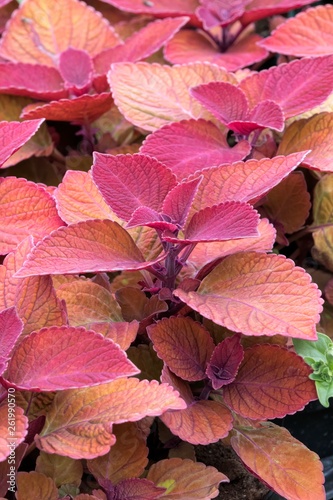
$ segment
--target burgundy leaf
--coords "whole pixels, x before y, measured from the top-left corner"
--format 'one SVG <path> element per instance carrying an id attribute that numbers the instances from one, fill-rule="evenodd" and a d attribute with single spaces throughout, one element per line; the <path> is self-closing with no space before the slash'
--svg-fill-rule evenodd
<path id="1" fill-rule="evenodd" d="M 217 345 L 212 355 L 206 370 L 206 374 L 210 379 L 215 390 L 219 389 L 223 386 L 228 384 L 234 381 L 240 364 L 242 362 L 244 355 L 244 351 L 240 341 L 241 334 L 237 334 L 227 338 Z"/>

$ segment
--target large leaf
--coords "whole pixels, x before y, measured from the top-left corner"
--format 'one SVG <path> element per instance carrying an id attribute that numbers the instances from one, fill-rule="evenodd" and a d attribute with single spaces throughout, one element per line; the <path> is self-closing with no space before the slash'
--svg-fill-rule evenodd
<path id="1" fill-rule="evenodd" d="M 315 115 L 309 119 L 305 119 L 297 120 L 288 127 L 284 134 L 278 149 L 278 154 L 282 154 L 286 155 L 296 151 L 311 150 L 304 161 L 304 165 L 311 169 L 319 170 L 325 172 L 329 172 L 333 171 L 331 156 L 333 152 L 333 113 L 328 113 L 324 112 Z"/>
<path id="2" fill-rule="evenodd" d="M 121 270 L 130 270 L 143 269 L 148 267 L 153 263 L 145 261 L 140 251 L 128 233 L 118 223 L 107 220 L 89 220 L 61 228 L 55 231 L 38 243 L 29 255 L 23 267 L 16 273 L 16 277 L 52 274 L 72 274 L 92 272 L 103 272 Z"/>
<path id="3" fill-rule="evenodd" d="M 333 5 L 321 5 L 315 8 L 309 9 L 289 19 L 284 23 L 279 25 L 277 29 L 268 37 L 263 40 L 259 45 L 273 52 L 300 57 L 307 56 L 319 56 L 333 54 Z"/>
<path id="4" fill-rule="evenodd" d="M 96 385 L 113 380 L 117 378 L 137 374 L 138 370 L 126 357 L 125 353 L 112 341 L 95 332 L 84 329 L 64 326 L 41 329 L 25 337 L 14 351 L 9 364 L 6 376 L 9 382 L 22 390 L 32 390 L 38 392 L 60 390 Z"/>
<path id="5" fill-rule="evenodd" d="M 193 86 L 212 81 L 227 81 L 231 83 L 236 83 L 236 79 L 224 69 L 210 63 L 196 63 L 172 67 L 164 65 L 143 63 L 115 63 L 108 75 L 108 78 L 115 102 L 126 119 L 135 125 L 149 131 L 154 131 L 165 125 L 185 119 L 211 118 L 210 114 L 189 94 L 189 89 Z"/>
<path id="6" fill-rule="evenodd" d="M 0 128 L 1 140 L 0 144 L 1 148 L 0 161 L 0 167 L 4 166 L 3 165 L 9 157 L 29 140 L 36 132 L 42 124 L 44 120 L 38 119 L 40 120 L 31 120 L 23 122 L 22 123 L 13 121 L 9 122 L 4 121 L 0 122 Z"/>
<path id="7" fill-rule="evenodd" d="M 157 486 L 169 488 L 162 497 L 168 500 L 209 500 L 218 496 L 218 486 L 220 482 L 228 482 L 228 478 L 213 467 L 205 465 L 199 462 L 194 462 L 188 459 L 174 458 L 162 460 L 152 465 L 148 472 L 147 479 L 152 480 Z"/>
<path id="8" fill-rule="evenodd" d="M 55 397 L 47 416 L 44 428 L 36 440 L 37 445 L 40 449 L 49 453 L 56 453 L 74 458 L 84 458 L 91 459 L 106 454 L 115 441 L 115 437 L 112 433 L 112 423 L 122 423 L 128 421 L 136 421 L 146 416 L 157 416 L 169 409 L 180 409 L 185 407 L 185 403 L 171 387 L 166 384 L 160 384 L 156 381 L 149 382 L 145 380 L 140 382 L 137 378 L 128 379 L 124 378 L 93 387 L 59 392 Z"/>
<path id="9" fill-rule="evenodd" d="M 217 128 L 212 122 L 201 119 L 197 120 L 184 120 L 178 123 L 167 125 L 146 138 L 140 150 L 141 153 L 155 157 L 162 163 L 172 170 L 179 180 L 187 177 L 195 171 L 225 163 L 232 163 L 241 160 L 249 154 L 250 150 L 250 145 L 247 141 L 243 140 L 239 142 L 232 148 L 227 144 L 227 135 Z"/>
<path id="10" fill-rule="evenodd" d="M 28 430 L 28 419 L 25 415 L 23 409 L 15 404 L 15 396 L 13 393 L 9 393 L 6 399 L 6 404 L 0 405 L 0 462 L 6 459 L 13 451 L 15 456 L 15 448 L 24 441 L 26 435 Z"/>
<path id="11" fill-rule="evenodd" d="M 100 479 L 99 481 L 102 486 L 107 493 L 109 498 L 120 498 L 124 500 L 152 500 L 160 498 L 164 491 L 166 491 L 166 488 L 159 488 L 155 486 L 153 482 L 146 479 L 134 478 L 129 479 L 125 479 L 121 481 L 115 485 L 108 479 Z"/>
<path id="12" fill-rule="evenodd" d="M 176 184 L 176 180 L 172 172 L 154 158 L 138 154 L 132 155 L 105 155 L 98 153 L 94 153 L 94 164 L 92 170 L 93 179 L 103 196 L 105 200 L 116 214 L 121 218 L 128 221 L 135 210 L 141 206 L 146 206 L 154 210 L 158 211 L 162 208 L 162 204 L 167 194 Z"/>
<path id="13" fill-rule="evenodd" d="M 198 4 L 198 0 L 175 0 L 171 3 L 167 0 L 156 0 L 152 5 L 145 3 L 140 0 L 103 0 L 103 1 L 116 7 L 122 10 L 139 14 L 144 14 L 155 15 L 159 17 L 164 17 L 168 15 L 180 15 L 193 14 Z"/>
<path id="14" fill-rule="evenodd" d="M 309 0 L 253 0 L 246 3 L 245 7 L 245 11 L 241 18 L 241 23 L 245 25 L 266 17 L 270 16 L 284 13 L 307 5 L 312 2 Z"/>
<path id="15" fill-rule="evenodd" d="M 77 0 L 60 0 L 55 3 L 51 3 L 47 0 L 27 0 L 15 11 L 7 26 L 0 43 L 0 54 L 3 58 L 24 63 L 37 63 L 49 66 L 57 66 L 57 56 L 70 47 L 87 51 L 92 57 L 102 51 L 106 46 L 110 47 L 119 43 L 119 39 L 112 27 L 98 12 L 84 3 Z"/>
<path id="16" fill-rule="evenodd" d="M 226 403 L 232 410 L 244 417 L 256 420 L 264 420 L 283 417 L 287 414 L 291 414 L 303 409 L 308 402 L 317 398 L 314 382 L 309 377 L 311 370 L 302 358 L 282 347 L 274 345 L 258 345 L 245 351 L 244 359 L 241 364 L 236 379 L 232 383 L 223 387 L 223 396 Z"/>
<path id="17" fill-rule="evenodd" d="M 53 230 L 64 224 L 57 212 L 54 200 L 46 190 L 32 182 L 22 179 L 12 177 L 0 178 L 0 232 L 1 238 L 0 253 L 5 254 L 14 249 L 19 242 L 29 235 L 35 236 L 41 238 Z"/>
<path id="18" fill-rule="evenodd" d="M 239 87 L 245 94 L 249 101 L 251 107 L 254 107 L 258 102 L 266 100 L 271 100 L 277 103 L 282 110 L 286 118 L 294 116 L 311 109 L 320 104 L 329 96 L 332 90 L 333 82 L 333 55 L 329 56 L 314 58 L 306 58 L 279 65 L 252 75 L 246 78 L 240 82 Z"/>
<path id="19" fill-rule="evenodd" d="M 163 320 L 147 328 L 148 334 L 158 355 L 168 366 L 175 374 L 185 380 L 192 381 L 201 380 L 206 377 L 205 371 L 208 362 L 213 352 L 214 346 L 213 341 L 209 333 L 203 326 L 189 318 L 179 317 L 171 317 Z"/>
<path id="20" fill-rule="evenodd" d="M 180 289 L 175 290 L 174 294 L 191 307 L 207 318 L 218 324 L 226 327 L 233 331 L 242 333 L 246 335 L 272 335 L 279 334 L 297 338 L 316 339 L 316 331 L 315 326 L 319 319 L 319 314 L 322 309 L 320 295 L 317 287 L 303 269 L 295 266 L 293 262 L 283 256 L 258 254 L 254 252 L 247 252 L 226 257 L 202 282 L 197 292 L 186 292 Z"/>
<path id="21" fill-rule="evenodd" d="M 231 445 L 248 468 L 279 494 L 291 500 L 325 500 L 326 496 L 323 485 L 324 477 L 322 470 L 322 465 L 317 455 L 306 448 L 304 444 L 292 437 L 285 428 L 269 423 L 257 429 L 239 429 L 231 440 Z"/>

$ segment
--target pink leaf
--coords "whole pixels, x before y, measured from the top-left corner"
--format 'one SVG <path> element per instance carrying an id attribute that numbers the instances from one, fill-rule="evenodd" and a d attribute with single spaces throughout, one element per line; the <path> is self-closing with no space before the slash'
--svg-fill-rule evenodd
<path id="1" fill-rule="evenodd" d="M 206 373 L 212 382 L 212 385 L 215 390 L 219 389 L 223 386 L 229 384 L 234 381 L 240 364 L 242 362 L 244 355 L 244 351 L 240 341 L 240 334 L 236 334 L 227 338 L 218 344 L 211 357 L 207 368 Z"/>
<path id="2" fill-rule="evenodd" d="M 203 23 L 204 28 L 207 30 L 217 26 L 227 26 L 240 17 L 243 13 L 246 5 L 251 0 L 201 0 L 201 6 L 196 10 L 196 14 Z"/>
<path id="3" fill-rule="evenodd" d="M 91 81 L 93 72 L 93 64 L 90 55 L 85 50 L 75 49 L 70 47 L 61 53 L 59 59 L 59 71 L 65 82 L 65 87 L 72 91 L 83 90 L 88 86 Z"/>
<path id="4" fill-rule="evenodd" d="M 253 0 L 247 3 L 244 13 L 240 20 L 243 25 L 247 25 L 256 21 L 263 18 L 284 13 L 307 5 L 311 3 L 311 0 Z"/>
<path id="5" fill-rule="evenodd" d="M 92 386 L 107 382 L 118 378 L 138 374 L 139 370 L 127 359 L 126 355 L 113 341 L 106 339 L 101 335 L 80 327 L 62 327 L 46 328 L 36 331 L 25 337 L 14 351 L 8 366 L 7 380 L 21 390 L 38 391 L 50 391 Z"/>
<path id="6" fill-rule="evenodd" d="M 183 227 L 185 223 L 192 204 L 193 199 L 197 191 L 199 185 L 201 181 L 201 177 L 190 181 L 177 184 L 167 195 L 163 203 L 162 210 L 163 213 L 170 217 L 172 222 L 178 225 L 178 227 Z"/>
<path id="7" fill-rule="evenodd" d="M 314 58 L 306 58 L 279 65 L 252 75 L 246 78 L 240 82 L 239 87 L 245 94 L 249 101 L 250 107 L 254 107 L 258 102 L 266 100 L 271 100 L 278 104 L 287 118 L 297 115 L 311 109 L 320 104 L 329 96 L 332 90 L 333 82 L 333 55 Z"/>
<path id="8" fill-rule="evenodd" d="M 152 263 L 145 261 L 140 251 L 128 233 L 118 223 L 107 220 L 89 220 L 61 228 L 55 231 L 38 243 L 30 253 L 23 267 L 16 273 L 16 277 L 51 274 L 72 274 L 92 272 L 103 272 L 121 270 L 137 270 L 149 267 Z M 163 256 L 154 261 L 162 260 Z"/>
<path id="9" fill-rule="evenodd" d="M 126 227 L 130 228 L 138 226 L 147 226 L 153 228 L 158 229 L 162 231 L 168 229 L 171 231 L 175 231 L 178 229 L 175 224 L 169 221 L 169 217 L 165 217 L 158 212 L 148 207 L 142 206 L 136 209 L 133 213 Z"/>
<path id="10" fill-rule="evenodd" d="M 206 208 L 194 214 L 190 220 L 185 230 L 185 236 L 183 240 L 179 240 L 175 237 L 168 234 L 163 234 L 163 240 L 171 242 L 194 243 L 208 241 L 222 241 L 237 238 L 254 237 L 258 235 L 257 227 L 259 220 L 258 213 L 248 204 L 236 202 L 228 202 Z"/>
<path id="11" fill-rule="evenodd" d="M 141 153 L 152 156 L 172 170 L 179 180 L 187 177 L 191 174 L 204 168 L 215 166 L 225 163 L 231 163 L 241 160 L 249 154 L 251 148 L 248 142 L 244 140 L 240 141 L 232 149 L 227 142 L 227 135 L 219 130 L 212 122 L 201 119 L 197 120 L 185 120 L 167 125 L 147 136 L 140 149 Z"/>
<path id="12" fill-rule="evenodd" d="M 153 15 L 159 17 L 165 17 L 171 15 L 177 16 L 184 15 L 194 15 L 195 10 L 198 5 L 198 0 L 173 0 L 173 2 L 166 0 L 156 0 L 152 3 L 142 2 L 142 0 L 102 0 L 118 9 L 139 14 L 144 14 Z"/>
<path id="13" fill-rule="evenodd" d="M 42 124 L 44 120 L 38 119 L 40 120 L 34 120 L 22 122 L 14 122 L 16 121 L 6 122 L 7 121 L 0 122 L 0 132 L 1 136 L 0 143 L 1 150 L 0 157 L 0 167 L 5 163 L 8 158 L 31 138 L 36 132 Z"/>
<path id="14" fill-rule="evenodd" d="M 118 155 L 116 156 L 94 153 L 94 164 L 92 170 L 93 179 L 101 192 L 105 200 L 116 214 L 121 218 L 128 221 L 135 210 L 141 206 L 145 206 L 157 211 L 161 209 L 163 201 L 167 194 L 176 184 L 176 179 L 169 169 L 153 158 L 139 154 L 129 155 Z"/>
<path id="15" fill-rule="evenodd" d="M 23 329 L 23 324 L 18 316 L 14 307 L 11 307 L 0 312 L 0 345 L 1 349 L 0 360 L 0 374 L 2 374 L 5 368 L 6 362 L 15 344 Z"/>

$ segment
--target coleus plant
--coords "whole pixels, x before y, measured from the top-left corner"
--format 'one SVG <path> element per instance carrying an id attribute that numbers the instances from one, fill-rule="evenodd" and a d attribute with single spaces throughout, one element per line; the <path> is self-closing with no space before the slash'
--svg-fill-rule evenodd
<path id="1" fill-rule="evenodd" d="M 0 251 L 4 258 L 0 271 L 0 471 L 0 495 L 6 495 L 12 456 L 16 466 L 17 499 L 101 499 L 146 500 L 150 498 L 208 499 L 217 497 L 219 484 L 229 482 L 223 472 L 195 461 L 195 446 L 219 442 L 232 447 L 248 469 L 265 484 L 290 500 L 319 500 L 325 498 L 322 469 L 318 456 L 270 420 L 297 412 L 317 397 L 327 406 L 331 391 L 331 340 L 316 331 L 323 303 L 317 286 L 303 268 L 301 245 L 290 255 L 285 246 L 314 234 L 313 256 L 332 272 L 332 180 L 330 154 L 332 127 L 331 93 L 333 82 L 333 59 L 330 51 L 258 71 L 235 71 L 260 59 L 250 59 L 253 21 L 305 5 L 310 2 L 236 2 L 206 1 L 166 2 L 106 1 L 133 16 L 110 8 L 110 23 L 90 6 L 76 0 L 66 3 L 69 12 L 41 0 L 26 0 L 11 17 L 0 43 L 4 72 L 0 91 L 52 102 L 28 105 L 21 116 L 30 120 L 1 124 L 3 151 L 0 159 L 4 174 L 0 179 Z M 99 150 L 93 154 L 92 169 L 67 170 L 58 186 L 42 184 L 37 174 L 33 181 L 7 174 L 12 154 L 29 140 L 46 119 L 66 120 L 91 130 L 91 122 L 107 109 L 98 105 L 99 95 L 136 131 L 136 154 L 111 155 Z M 140 62 L 166 43 L 165 57 L 168 61 L 177 37 L 197 36 L 223 36 L 228 43 L 218 60 L 192 63 L 184 51 L 184 64 L 169 67 L 162 58 L 158 63 Z M 257 48 L 267 58 L 269 49 L 301 58 L 305 53 L 278 48 L 275 33 Z M 327 20 L 331 7 L 320 7 L 297 15 L 293 23 L 310 23 L 306 16 Z M 311 175 L 320 177 L 313 191 L 313 214 L 309 220 Z M 332 284 L 326 277 L 324 290 L 328 305 L 333 303 Z M 294 29 L 291 19 L 275 31 L 283 34 Z M 8 434 L 9 402 L 13 410 Z M 32 466 L 25 472 L 24 463 L 30 459 Z"/>

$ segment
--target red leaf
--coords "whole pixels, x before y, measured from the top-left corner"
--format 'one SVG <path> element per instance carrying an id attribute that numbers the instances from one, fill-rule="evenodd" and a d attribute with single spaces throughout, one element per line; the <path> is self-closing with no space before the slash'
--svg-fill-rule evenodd
<path id="1" fill-rule="evenodd" d="M 280 14 L 302 7 L 311 3 L 311 0 L 253 0 L 248 3 L 245 8 L 245 12 L 240 20 L 243 25 L 247 25 L 260 19 L 274 15 Z"/>
<path id="2" fill-rule="evenodd" d="M 297 115 L 315 107 L 323 102 L 331 94 L 333 83 L 333 55 L 329 56 L 313 58 L 306 58 L 279 65 L 252 75 L 246 78 L 240 82 L 239 87 L 245 94 L 249 101 L 250 108 L 254 106 L 260 101 L 271 100 L 278 104 L 287 118 Z"/>
<path id="3" fill-rule="evenodd" d="M 18 316 L 14 307 L 11 307 L 0 312 L 0 344 L 1 348 L 0 361 L 0 374 L 2 374 L 5 369 L 7 360 L 15 344 L 23 329 L 23 324 Z"/>
<path id="4" fill-rule="evenodd" d="M 39 103 L 32 104 L 25 107 L 21 115 L 21 117 L 25 119 L 36 118 L 43 118 L 56 121 L 73 121 L 81 123 L 93 122 L 112 107 L 113 101 L 111 94 L 107 92 L 105 93 L 91 95 L 86 94 L 73 99 L 62 99 L 45 104 Z"/>
<path id="5" fill-rule="evenodd" d="M 0 122 L 0 128 L 1 140 L 0 145 L 1 149 L 0 160 L 0 167 L 5 163 L 8 158 L 31 138 L 36 132 L 42 124 L 44 120 L 30 120 L 32 121 L 18 122 L 13 121 L 9 122 L 5 122 L 7 121 Z"/>
<path id="6" fill-rule="evenodd" d="M 20 95 L 43 100 L 59 99 L 67 97 L 68 92 L 64 87 L 62 78 L 57 69 L 37 64 L 32 64 L 0 62 L 0 90 L 2 94 Z"/>
<path id="7" fill-rule="evenodd" d="M 234 411 L 244 417 L 256 420 L 264 420 L 283 417 L 287 414 L 291 414 L 303 409 L 308 402 L 317 399 L 317 395 L 314 382 L 308 378 L 312 369 L 304 362 L 302 358 L 282 347 L 274 345 L 259 345 L 245 350 L 244 359 L 240 366 L 235 381 L 223 388 L 223 397 L 227 405 Z"/>
<path id="8" fill-rule="evenodd" d="M 107 220 L 90 220 L 61 228 L 45 238 L 36 245 L 29 255 L 24 265 L 14 277 L 54 274 L 74 274 L 92 272 L 105 272 L 119 270 L 129 270 L 144 269 L 150 266 L 153 262 L 146 262 L 137 246 L 125 229 L 115 222 Z M 154 262 L 162 260 L 163 256 L 159 258 Z"/>
<path id="9" fill-rule="evenodd" d="M 85 90 L 86 87 L 90 84 L 93 73 L 93 64 L 90 55 L 84 50 L 69 47 L 65 51 L 61 52 L 58 65 L 60 73 L 65 83 L 65 88 L 73 92 Z"/>
<path id="10" fill-rule="evenodd" d="M 203 326 L 189 318 L 179 317 L 171 317 L 158 322 L 159 323 L 147 327 L 147 331 L 150 338 L 158 355 L 168 366 L 173 373 L 185 380 L 192 381 L 201 380 L 206 377 L 206 366 L 212 354 L 214 347 L 213 341 L 209 333 Z"/>
<path id="11" fill-rule="evenodd" d="M 56 208 L 54 200 L 46 190 L 32 182 L 12 177 L 0 178 L 0 232 L 1 238 L 0 253 L 5 254 L 12 250 L 20 242 L 28 235 L 39 237 L 43 237 L 51 231 L 63 225 L 63 221 L 59 217 Z"/>
<path id="12" fill-rule="evenodd" d="M 294 262 L 281 255 L 266 255 L 251 252 L 227 256 L 202 282 L 197 292 L 187 293 L 177 288 L 173 293 L 188 305 L 208 319 L 233 331 L 242 333 L 246 335 L 272 335 L 279 334 L 290 337 L 316 340 L 316 324 L 319 320 L 319 314 L 322 309 L 322 302 L 317 285 L 311 282 L 311 277 L 301 268 L 295 267 Z"/>
<path id="13" fill-rule="evenodd" d="M 94 164 L 92 170 L 93 179 L 101 192 L 105 200 L 119 217 L 128 221 L 135 210 L 141 206 L 145 206 L 157 211 L 161 209 L 163 201 L 167 194 L 176 184 L 176 179 L 169 169 L 153 158 L 139 154 L 129 155 L 118 155 L 116 156 L 94 153 Z"/>
<path id="14" fill-rule="evenodd" d="M 63 326 L 41 329 L 25 337 L 14 351 L 9 364 L 7 374 L 7 379 L 20 390 L 40 391 L 52 391 L 91 386 L 111 381 L 117 378 L 138 374 L 138 370 L 127 358 L 125 354 L 115 343 L 92 331 L 88 331 L 81 327 L 76 328 Z"/>
<path id="15" fill-rule="evenodd" d="M 248 204 L 236 202 L 228 202 L 206 208 L 194 214 L 190 220 L 185 230 L 185 238 L 180 240 L 166 232 L 162 234 L 164 241 L 175 242 L 181 241 L 186 244 L 209 241 L 222 241 L 237 238 L 253 237 L 258 236 L 258 232 L 257 228 L 259 220 L 258 213 Z"/>
<path id="16" fill-rule="evenodd" d="M 278 493 L 289 500 L 325 500 L 326 496 L 323 485 L 325 479 L 322 470 L 323 466 L 319 459 L 318 455 L 310 451 L 304 444 L 292 437 L 285 428 L 269 423 L 257 429 L 240 429 L 231 439 L 231 445 L 244 463 L 248 469 Z"/>
<path id="17" fill-rule="evenodd" d="M 240 341 L 240 334 L 236 334 L 227 338 L 218 344 L 213 353 L 207 366 L 206 373 L 212 382 L 212 385 L 215 390 L 219 389 L 223 386 L 229 384 L 234 381 L 238 371 L 239 366 L 243 359 L 244 355 L 244 351 Z"/>
<path id="18" fill-rule="evenodd" d="M 165 126 L 153 133 L 147 136 L 140 149 L 141 153 L 152 156 L 171 169 L 180 180 L 201 169 L 225 163 L 231 163 L 242 159 L 249 154 L 251 148 L 248 142 L 243 139 L 232 148 L 228 146 L 226 133 L 221 132 L 213 123 L 205 120 L 200 119 L 198 120 L 184 120 L 180 122 Z"/>

